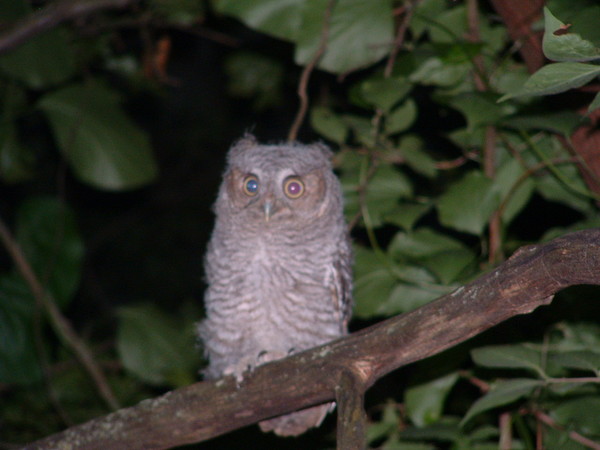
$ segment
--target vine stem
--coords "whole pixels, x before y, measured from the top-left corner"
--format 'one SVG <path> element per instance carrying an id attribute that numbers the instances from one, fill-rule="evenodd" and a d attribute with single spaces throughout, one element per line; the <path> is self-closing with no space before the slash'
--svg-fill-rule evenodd
<path id="1" fill-rule="evenodd" d="M 37 303 L 42 306 L 47 314 L 51 324 L 56 333 L 66 346 L 71 349 L 94 382 L 101 397 L 110 408 L 114 410 L 119 409 L 119 404 L 102 371 L 94 359 L 90 350 L 84 342 L 77 334 L 68 321 L 63 315 L 49 292 L 45 290 L 26 258 L 20 246 L 13 237 L 4 221 L 0 218 L 0 239 L 16 266 L 18 271 L 24 279 Z"/>
<path id="2" fill-rule="evenodd" d="M 309 102 L 307 90 L 310 77 L 317 64 L 325 52 L 327 45 L 332 12 L 337 0 L 329 0 L 326 8 L 324 14 L 323 24 L 319 46 L 313 57 L 306 66 L 302 72 L 299 83 L 297 92 L 300 102 L 299 108 L 291 128 L 288 135 L 288 141 L 293 141 L 297 139 L 298 132 L 304 120 L 308 110 Z"/>

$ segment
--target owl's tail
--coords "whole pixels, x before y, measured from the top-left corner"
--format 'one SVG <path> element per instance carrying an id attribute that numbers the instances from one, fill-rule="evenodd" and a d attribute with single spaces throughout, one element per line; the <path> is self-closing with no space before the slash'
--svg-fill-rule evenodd
<path id="1" fill-rule="evenodd" d="M 271 431 L 280 436 L 296 436 L 305 432 L 310 428 L 319 426 L 327 414 L 333 410 L 335 406 L 334 402 L 326 404 L 312 407 L 296 412 L 282 416 L 260 422 L 259 425 L 263 432 Z"/>

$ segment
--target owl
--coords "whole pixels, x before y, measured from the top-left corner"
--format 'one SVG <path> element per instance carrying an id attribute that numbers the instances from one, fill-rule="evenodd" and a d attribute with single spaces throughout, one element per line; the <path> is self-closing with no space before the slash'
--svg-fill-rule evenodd
<path id="1" fill-rule="evenodd" d="M 351 311 L 351 247 L 347 227 L 344 220 L 341 186 L 331 167 L 331 151 L 322 144 L 285 143 L 274 145 L 260 145 L 252 135 L 246 135 L 229 150 L 226 168 L 215 205 L 216 221 L 205 258 L 205 269 L 208 286 L 205 295 L 206 319 L 198 325 L 198 333 L 209 361 L 204 378 L 212 379 L 231 374 L 241 381 L 244 372 L 264 363 L 325 343 L 346 334 Z M 324 404 L 264 421 L 259 424 L 263 431 L 272 431 L 281 436 L 294 436 L 320 424 L 334 404 Z"/>

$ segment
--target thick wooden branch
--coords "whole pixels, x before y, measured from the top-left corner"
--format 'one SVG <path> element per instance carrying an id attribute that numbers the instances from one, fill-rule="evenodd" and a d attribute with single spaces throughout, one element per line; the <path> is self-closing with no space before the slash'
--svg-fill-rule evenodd
<path id="1" fill-rule="evenodd" d="M 124 8 L 137 2 L 140 0 L 63 0 L 51 4 L 47 7 L 25 18 L 0 35 L 0 54 L 4 53 L 15 48 L 24 43 L 29 39 L 43 32 L 51 29 L 67 21 L 85 17 L 104 9 L 113 9 Z"/>
<path id="2" fill-rule="evenodd" d="M 395 317 L 336 341 L 257 368 L 238 387 L 232 377 L 191 385 L 69 429 L 31 444 L 27 449 L 47 449 L 52 448 L 91 449 L 121 448 L 138 449 L 166 448 L 205 440 L 272 416 L 335 399 L 337 386 L 351 386 L 362 392 L 372 385 L 377 379 L 397 368 L 440 352 L 516 315 L 529 313 L 539 306 L 549 303 L 556 292 L 568 286 L 582 284 L 600 284 L 600 230 L 594 229 L 570 234 L 545 244 L 522 248 L 495 270 L 443 297 L 412 312 Z M 356 407 L 357 400 L 341 398 L 338 387 L 338 400 L 351 406 L 341 414 L 347 418 Z"/>

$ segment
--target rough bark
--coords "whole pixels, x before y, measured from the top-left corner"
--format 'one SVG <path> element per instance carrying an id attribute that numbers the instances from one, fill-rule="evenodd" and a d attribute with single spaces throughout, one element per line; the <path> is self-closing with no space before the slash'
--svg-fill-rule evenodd
<path id="1" fill-rule="evenodd" d="M 529 313 L 541 305 L 548 304 L 556 292 L 568 286 L 582 284 L 600 284 L 600 230 L 594 229 L 570 234 L 542 245 L 523 247 L 499 267 L 467 285 L 412 312 L 395 317 L 333 342 L 260 367 L 245 377 L 239 387 L 231 376 L 215 381 L 194 384 L 77 426 L 28 445 L 28 449 L 66 448 L 75 449 L 102 449 L 111 448 L 148 449 L 165 448 L 206 440 L 263 419 L 338 398 L 342 427 L 356 420 L 347 433 L 353 433 L 355 448 L 360 448 L 365 422 L 360 395 L 380 378 L 395 369 L 440 352 L 516 315 Z M 355 390 L 354 395 L 342 396 L 344 387 Z M 339 436 L 340 443 L 346 437 Z"/>

